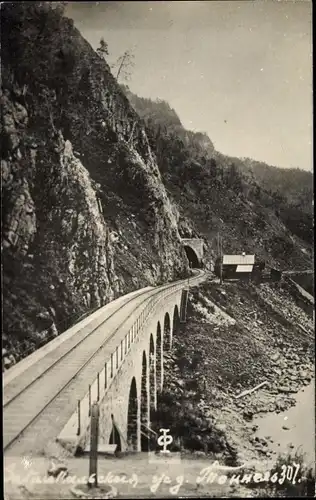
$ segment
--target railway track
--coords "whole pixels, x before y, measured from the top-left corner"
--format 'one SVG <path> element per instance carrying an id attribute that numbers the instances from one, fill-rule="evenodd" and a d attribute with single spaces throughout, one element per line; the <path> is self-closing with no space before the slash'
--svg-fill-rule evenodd
<path id="1" fill-rule="evenodd" d="M 66 415 L 73 413 L 74 409 L 74 397 L 78 397 L 76 383 L 81 381 L 84 386 L 104 363 L 105 352 L 106 347 L 133 314 L 139 309 L 150 299 L 173 287 L 176 282 L 151 290 L 146 290 L 128 299 L 111 313 L 107 318 L 96 325 L 97 319 L 92 325 L 88 325 L 81 330 L 73 337 L 48 354 L 26 372 L 7 384 L 4 391 L 3 415 L 4 425 L 4 452 L 8 452 L 15 444 L 20 442 L 36 426 L 34 430 L 39 438 L 39 443 L 56 436 L 56 426 L 60 420 L 61 412 L 65 411 Z M 204 275 L 204 271 L 198 271 L 192 281 Z M 118 324 L 117 317 L 118 313 L 125 318 Z M 181 280 L 177 284 L 186 284 L 188 280 Z M 105 328 L 111 333 L 107 337 L 104 333 Z"/>
<path id="2" fill-rule="evenodd" d="M 34 367 L 31 366 L 24 375 L 21 388 L 21 381 L 18 385 L 16 379 L 15 379 L 6 386 L 8 393 L 4 396 L 3 405 L 4 409 L 17 398 L 26 390 L 35 383 L 68 356 L 79 346 L 89 338 L 90 342 L 92 339 L 92 335 L 97 334 L 98 330 L 104 326 L 118 311 L 116 308 L 105 320 L 102 321 L 95 319 L 96 327 L 88 325 L 78 332 L 79 333 L 58 347 L 58 348 L 44 357 L 40 362 L 36 364 L 36 372 L 34 375 Z M 148 289 L 132 297 L 119 306 L 120 310 L 140 296 L 148 293 Z M 66 346 L 70 347 L 65 351 Z M 13 396 L 9 394 L 13 392 Z"/>

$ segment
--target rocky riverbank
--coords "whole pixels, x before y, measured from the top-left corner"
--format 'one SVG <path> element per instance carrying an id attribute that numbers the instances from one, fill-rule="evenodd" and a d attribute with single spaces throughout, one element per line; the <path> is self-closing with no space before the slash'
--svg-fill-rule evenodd
<path id="1" fill-rule="evenodd" d="M 305 457 L 305 462 L 307 467 L 313 467 L 315 462 L 315 442 L 311 437 L 315 432 L 315 382 L 314 379 L 310 385 L 301 389 L 295 397 L 296 405 L 285 411 L 277 414 L 274 412 L 254 418 L 254 422 L 257 428 L 256 435 L 257 441 L 265 441 L 270 449 L 278 453 L 282 453 L 286 452 L 293 456 L 299 451 L 304 449 Z"/>
<path id="2" fill-rule="evenodd" d="M 282 446 L 278 447 L 271 436 L 259 432 L 260 417 L 267 414 L 281 419 L 287 410 L 296 405 L 296 393 L 311 383 L 314 371 L 313 322 L 312 317 L 299 307 L 284 284 L 247 285 L 240 283 L 226 283 L 222 286 L 211 280 L 198 288 L 191 289 L 187 321 L 175 336 L 172 351 L 166 362 L 165 389 L 158 402 L 158 425 L 164 423 L 170 428 L 179 446 L 201 455 L 207 454 L 227 464 L 256 463 L 264 469 L 268 461 L 275 461 L 279 453 L 293 449 L 294 445 L 283 437 Z M 305 407 L 304 419 L 313 419 L 312 404 L 309 412 Z M 283 425 L 283 433 L 287 431 L 286 416 Z"/>

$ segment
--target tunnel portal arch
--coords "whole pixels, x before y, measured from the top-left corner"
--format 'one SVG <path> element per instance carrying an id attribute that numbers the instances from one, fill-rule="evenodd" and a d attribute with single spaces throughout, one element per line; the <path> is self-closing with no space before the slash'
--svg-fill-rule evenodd
<path id="1" fill-rule="evenodd" d="M 188 260 L 189 262 L 189 267 L 192 268 L 200 268 L 200 264 L 199 259 L 194 249 L 191 247 L 187 245 L 184 245 L 184 249 Z"/>

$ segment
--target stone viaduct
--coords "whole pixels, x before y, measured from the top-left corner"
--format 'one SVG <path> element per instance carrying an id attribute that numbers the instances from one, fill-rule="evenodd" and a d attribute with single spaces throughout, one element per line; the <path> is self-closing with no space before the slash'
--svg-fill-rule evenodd
<path id="1" fill-rule="evenodd" d="M 153 294 L 143 306 L 136 311 L 124 326 L 121 336 L 116 335 L 113 344 L 112 353 L 104 367 L 100 372 L 76 411 L 65 426 L 57 439 L 63 445 L 73 450 L 79 445 L 83 449 L 87 448 L 89 441 L 89 417 L 91 405 L 94 401 L 98 401 L 100 410 L 99 431 L 99 442 L 101 448 L 110 444 L 117 444 L 117 450 L 123 450 L 148 451 L 151 417 L 157 406 L 157 394 L 162 390 L 164 381 L 164 366 L 165 354 L 172 346 L 173 333 L 179 326 L 183 302 L 187 297 L 187 280 L 166 286 L 164 291 L 158 295 Z M 200 282 L 204 273 L 200 272 L 199 277 L 190 279 L 191 284 Z"/>

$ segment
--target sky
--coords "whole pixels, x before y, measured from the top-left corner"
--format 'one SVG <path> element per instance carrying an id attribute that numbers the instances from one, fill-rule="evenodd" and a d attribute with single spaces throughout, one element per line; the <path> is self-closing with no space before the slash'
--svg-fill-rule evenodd
<path id="1" fill-rule="evenodd" d="M 75 20 L 75 25 L 94 48 L 98 47 L 101 36 L 107 41 L 110 54 L 108 59 L 111 64 L 127 50 L 133 51 L 135 64 L 130 81 L 126 82 L 132 91 L 142 97 L 165 99 L 177 113 L 184 127 L 191 130 L 206 132 L 217 150 L 227 155 L 251 158 L 284 168 L 296 167 L 312 171 L 312 3 L 308 0 L 268 0 L 242 1 L 194 0 L 190 1 L 124 2 L 71 2 L 66 9 L 66 15 Z"/>

